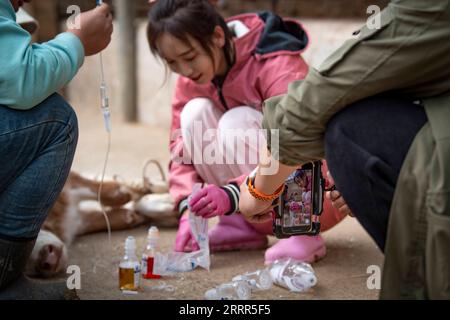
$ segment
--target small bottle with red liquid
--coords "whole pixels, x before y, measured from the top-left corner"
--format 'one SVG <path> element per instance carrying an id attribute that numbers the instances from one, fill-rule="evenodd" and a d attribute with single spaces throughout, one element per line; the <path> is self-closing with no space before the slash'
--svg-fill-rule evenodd
<path id="1" fill-rule="evenodd" d="M 159 232 L 158 227 L 152 226 L 148 232 L 147 241 L 147 245 L 145 250 L 142 256 L 142 277 L 145 279 L 158 279 L 162 277 L 153 273 L 154 258 L 155 254 L 158 250 Z"/>

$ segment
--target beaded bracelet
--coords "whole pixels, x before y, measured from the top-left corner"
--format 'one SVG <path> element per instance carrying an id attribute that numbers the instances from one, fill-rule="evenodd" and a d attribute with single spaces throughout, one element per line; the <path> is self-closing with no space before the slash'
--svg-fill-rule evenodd
<path id="1" fill-rule="evenodd" d="M 269 195 L 263 193 L 257 190 L 254 185 L 255 177 L 251 177 L 249 176 L 246 183 L 250 194 L 255 198 L 262 201 L 272 201 L 279 197 L 282 193 L 284 190 L 284 184 L 277 189 L 273 194 Z"/>

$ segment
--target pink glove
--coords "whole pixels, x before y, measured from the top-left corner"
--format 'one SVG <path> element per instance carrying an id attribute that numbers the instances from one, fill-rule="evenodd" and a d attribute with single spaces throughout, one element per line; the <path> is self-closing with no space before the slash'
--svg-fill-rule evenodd
<path id="1" fill-rule="evenodd" d="M 211 218 L 215 216 L 220 216 L 230 212 L 231 208 L 231 204 L 230 199 L 226 191 L 214 185 L 210 185 L 195 193 L 189 203 L 190 208 L 195 215 L 200 216 L 204 218 Z"/>
<path id="2" fill-rule="evenodd" d="M 175 247 L 175 252 L 187 252 L 196 251 L 200 249 L 192 234 L 190 230 L 189 213 L 185 212 L 186 213 L 180 218 L 178 231 L 176 236 Z"/>

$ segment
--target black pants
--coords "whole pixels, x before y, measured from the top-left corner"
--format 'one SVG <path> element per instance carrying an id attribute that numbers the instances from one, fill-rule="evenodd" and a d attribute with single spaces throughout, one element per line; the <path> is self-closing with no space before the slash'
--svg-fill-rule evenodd
<path id="1" fill-rule="evenodd" d="M 325 137 L 326 151 L 326 157 L 330 171 L 335 179 L 336 186 L 343 196 L 351 210 L 362 225 L 384 252 L 390 209 L 399 173 L 407 153 L 417 133 L 428 120 L 422 106 L 398 98 L 377 96 L 356 103 L 346 108 L 332 118 L 328 125 Z"/>

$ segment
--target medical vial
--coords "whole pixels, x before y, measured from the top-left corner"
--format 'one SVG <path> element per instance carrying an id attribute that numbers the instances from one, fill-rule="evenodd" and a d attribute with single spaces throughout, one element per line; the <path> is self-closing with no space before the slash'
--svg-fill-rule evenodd
<path id="1" fill-rule="evenodd" d="M 215 288 L 208 290 L 205 294 L 205 298 L 208 300 L 249 300 L 251 297 L 251 289 L 245 281 L 231 281 L 233 282 L 225 283 L 220 285 Z"/>
<path id="2" fill-rule="evenodd" d="M 161 276 L 153 273 L 154 259 L 155 254 L 158 250 L 159 232 L 158 227 L 152 226 L 148 232 L 147 241 L 147 245 L 145 250 L 142 255 L 141 266 L 142 273 L 142 277 L 146 279 L 157 279 L 161 278 Z"/>
<path id="3" fill-rule="evenodd" d="M 130 236 L 125 240 L 125 254 L 119 266 L 119 288 L 124 291 L 138 291 L 139 287 L 140 271 L 140 264 L 137 258 L 136 253 L 136 242 L 134 237 Z"/>

